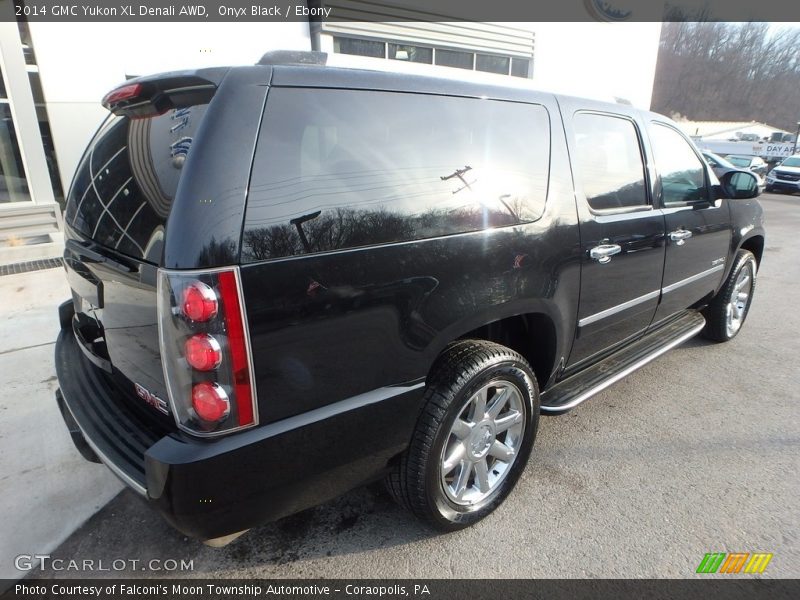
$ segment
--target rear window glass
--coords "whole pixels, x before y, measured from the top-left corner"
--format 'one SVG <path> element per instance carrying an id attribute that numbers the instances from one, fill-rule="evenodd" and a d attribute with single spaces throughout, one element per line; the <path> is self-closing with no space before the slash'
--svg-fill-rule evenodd
<path id="1" fill-rule="evenodd" d="M 540 217 L 544 209 L 548 182 L 550 145 L 549 115 L 542 105 L 402 93 L 346 90 L 277 88 L 270 91 L 257 149 L 250 187 L 243 244 L 243 260 L 252 261 L 425 238 L 529 222 Z"/>
<path id="2" fill-rule="evenodd" d="M 162 256 L 164 228 L 177 188 L 182 169 L 197 129 L 205 113 L 207 104 L 173 110 L 156 117 L 132 120 L 127 117 L 111 116 L 103 125 L 93 139 L 77 169 L 67 202 L 65 220 L 72 227 L 99 243 L 132 257 L 158 264 Z"/>

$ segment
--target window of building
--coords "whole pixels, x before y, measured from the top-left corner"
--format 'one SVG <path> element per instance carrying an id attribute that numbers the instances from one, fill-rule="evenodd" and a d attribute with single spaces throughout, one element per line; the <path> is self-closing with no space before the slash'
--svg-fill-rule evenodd
<path id="1" fill-rule="evenodd" d="M 591 208 L 596 210 L 623 209 L 634 207 L 643 207 L 648 205 L 645 183 L 644 166 L 637 130 L 633 122 L 625 118 L 608 115 L 589 113 L 578 113 L 574 119 L 577 173 L 581 181 L 584 194 Z"/>
<path id="2" fill-rule="evenodd" d="M 487 72 L 525 78 L 530 76 L 530 59 L 526 58 L 506 56 L 499 54 L 485 54 L 447 48 L 422 46 L 395 41 L 388 42 L 337 36 L 333 38 L 334 52 L 338 53 L 412 62 Z"/>
<path id="3" fill-rule="evenodd" d="M 0 72 L 0 203 L 30 201 L 31 197 L 19 147 L 9 101 L 6 95 L 2 72 Z"/>
<path id="4" fill-rule="evenodd" d="M 45 99 L 40 80 L 33 43 L 27 23 L 24 19 L 18 22 L 18 28 L 26 63 L 31 91 L 33 97 L 46 161 L 55 200 L 64 208 L 64 194 L 61 182 L 59 169 L 46 106 Z"/>
<path id="5" fill-rule="evenodd" d="M 338 53 L 363 56 L 378 58 L 386 58 L 386 44 L 383 42 L 368 40 L 336 37 L 334 40 L 334 52 Z"/>
<path id="6" fill-rule="evenodd" d="M 660 177 L 661 197 L 665 206 L 672 206 L 701 201 L 709 200 L 709 190 L 706 184 L 706 172 L 702 162 L 686 140 L 675 130 L 665 125 L 655 123 L 650 129 L 650 134 L 657 171 Z"/>
<path id="7" fill-rule="evenodd" d="M 243 246 L 243 260 L 252 261 L 441 236 L 529 222 L 540 217 L 544 210 L 549 174 L 550 128 L 547 110 L 540 105 L 405 93 L 348 90 L 278 88 L 271 90 L 258 143 L 248 201 Z"/>
<path id="8" fill-rule="evenodd" d="M 474 54 L 467 52 L 441 49 L 437 48 L 435 54 L 435 65 L 473 70 L 474 66 Z"/>
<path id="9" fill-rule="evenodd" d="M 530 60 L 516 57 L 513 56 L 511 66 L 511 76 L 526 78 L 529 77 Z"/>
<path id="10" fill-rule="evenodd" d="M 508 75 L 509 73 L 510 57 L 498 56 L 493 55 L 477 54 L 476 56 L 475 69 L 479 71 Z"/>
<path id="11" fill-rule="evenodd" d="M 388 43 L 388 58 L 390 59 L 429 64 L 433 63 L 433 49 L 429 47 L 424 47 L 404 44 Z"/>
<path id="12" fill-rule="evenodd" d="M 9 105 L 7 101 L 0 100 L 0 203 L 27 201 L 31 200 L 27 181 L 17 140 L 16 133 Z"/>

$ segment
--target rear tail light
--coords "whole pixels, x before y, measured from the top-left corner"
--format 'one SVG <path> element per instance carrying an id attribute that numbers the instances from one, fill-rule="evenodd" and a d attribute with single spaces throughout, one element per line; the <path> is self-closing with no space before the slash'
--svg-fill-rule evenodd
<path id="1" fill-rule="evenodd" d="M 218 309 L 217 295 L 211 287 L 206 284 L 199 281 L 195 281 L 183 289 L 181 308 L 184 315 L 193 321 L 205 322 L 216 316 Z"/>
<path id="2" fill-rule="evenodd" d="M 113 106 L 123 101 L 129 101 L 140 96 L 142 91 L 142 85 L 138 83 L 122 86 L 110 92 L 103 98 L 102 103 L 105 106 Z"/>
<path id="3" fill-rule="evenodd" d="M 230 402 L 227 395 L 222 387 L 215 383 L 202 382 L 192 387 L 192 406 L 197 415 L 206 422 L 211 423 L 220 421 L 228 416 L 230 412 Z"/>
<path id="4" fill-rule="evenodd" d="M 179 427 L 193 434 L 203 436 L 221 435 L 256 425 L 258 421 L 251 354 L 244 310 L 240 295 L 241 284 L 238 268 L 199 273 L 159 270 L 158 301 L 161 356 L 172 411 Z"/>
<path id="5" fill-rule="evenodd" d="M 192 73 L 174 73 L 168 76 L 146 77 L 127 82 L 111 91 L 102 100 L 103 106 L 116 115 L 124 115 L 134 119 L 148 118 L 162 114 L 168 110 L 209 103 L 216 90 L 216 85 L 213 81 Z"/>
<path id="6" fill-rule="evenodd" d="M 221 346 L 214 336 L 206 334 L 195 334 L 187 339 L 184 347 L 187 363 L 193 368 L 199 371 L 210 371 L 218 368 L 222 361 L 222 353 Z"/>

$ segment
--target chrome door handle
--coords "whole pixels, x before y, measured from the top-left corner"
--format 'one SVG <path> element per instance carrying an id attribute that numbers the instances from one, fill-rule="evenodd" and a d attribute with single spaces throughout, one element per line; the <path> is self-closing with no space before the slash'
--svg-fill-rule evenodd
<path id="1" fill-rule="evenodd" d="M 589 253 L 589 257 L 597 261 L 601 264 L 605 264 L 611 261 L 611 256 L 621 253 L 622 249 L 620 245 L 614 244 L 602 244 L 590 249 Z"/>
<path id="2" fill-rule="evenodd" d="M 669 236 L 670 240 L 675 241 L 677 246 L 684 245 L 686 239 L 692 238 L 692 232 L 682 229 L 670 232 Z"/>

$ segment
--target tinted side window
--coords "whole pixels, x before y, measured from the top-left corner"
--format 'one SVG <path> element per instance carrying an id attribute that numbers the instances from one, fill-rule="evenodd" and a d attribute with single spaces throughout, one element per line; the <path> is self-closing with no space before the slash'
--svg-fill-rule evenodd
<path id="1" fill-rule="evenodd" d="M 242 260 L 251 261 L 439 236 L 531 221 L 541 216 L 545 204 L 549 170 L 550 128 L 547 110 L 539 105 L 404 93 L 322 89 L 272 88 L 269 95 L 256 153 L 248 200 Z"/>
<path id="2" fill-rule="evenodd" d="M 164 228 L 177 188 L 182 169 L 196 131 L 208 105 L 199 105 L 170 111 L 157 117 L 133 120 L 126 117 L 110 117 L 96 134 L 77 169 L 67 201 L 65 220 L 69 225 L 101 244 L 133 257 L 157 263 L 161 260 Z"/>
<path id="3" fill-rule="evenodd" d="M 662 200 L 665 206 L 708 200 L 709 198 L 704 166 L 687 141 L 676 131 L 669 127 L 654 122 L 650 132 L 656 167 L 661 179 Z"/>
<path id="4" fill-rule="evenodd" d="M 597 210 L 621 209 L 648 205 L 645 183 L 644 168 L 639 139 L 635 125 L 627 119 L 608 115 L 588 113 L 578 113 L 574 118 L 576 155 L 574 159 L 577 178 L 581 183 L 584 193 L 591 208 Z"/>

